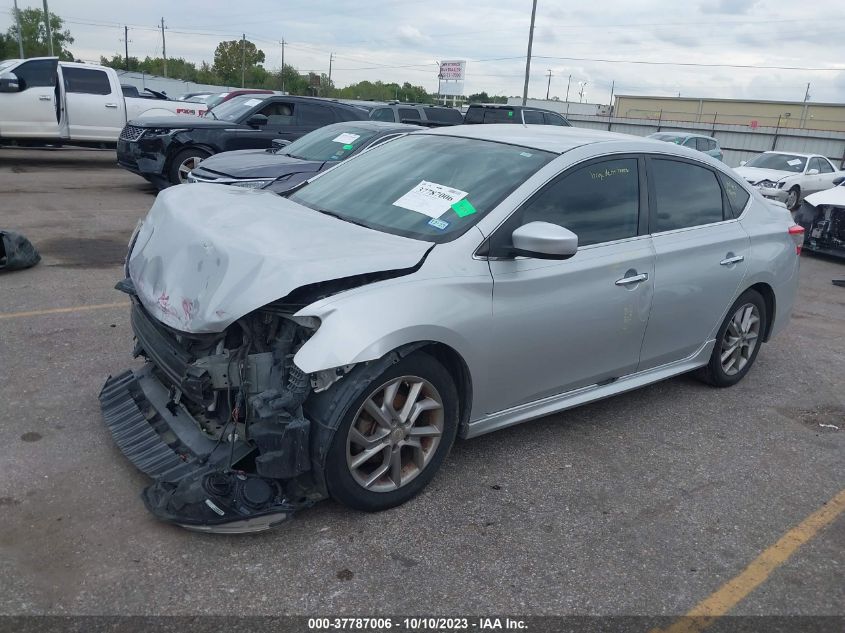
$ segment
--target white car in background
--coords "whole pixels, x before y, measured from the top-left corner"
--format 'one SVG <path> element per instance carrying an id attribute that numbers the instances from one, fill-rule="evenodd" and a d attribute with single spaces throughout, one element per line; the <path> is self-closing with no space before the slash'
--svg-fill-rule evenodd
<path id="1" fill-rule="evenodd" d="M 795 210 L 806 196 L 833 187 L 833 181 L 845 173 L 836 169 L 826 157 L 820 155 L 789 152 L 768 151 L 758 155 L 749 161 L 743 161 L 735 171 L 745 180 L 758 188 L 765 197 L 783 202 L 790 210 Z"/>

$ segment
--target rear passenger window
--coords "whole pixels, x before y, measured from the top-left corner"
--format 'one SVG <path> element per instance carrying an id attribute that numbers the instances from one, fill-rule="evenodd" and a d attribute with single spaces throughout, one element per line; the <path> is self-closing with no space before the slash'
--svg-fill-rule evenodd
<path id="1" fill-rule="evenodd" d="M 482 123 L 482 108 L 477 108 L 469 107 L 464 117 L 464 124 L 478 124 Z"/>
<path id="2" fill-rule="evenodd" d="M 513 110 L 505 109 L 492 108 L 490 109 L 485 109 L 484 114 L 484 123 L 513 123 L 518 119 Z"/>
<path id="3" fill-rule="evenodd" d="M 428 120 L 435 122 L 454 124 L 459 124 L 463 122 L 463 118 L 459 110 L 447 107 L 423 107 L 424 111 Z"/>
<path id="4" fill-rule="evenodd" d="M 332 108 L 326 106 L 304 103 L 300 103 L 297 107 L 297 115 L 299 118 L 298 124 L 309 126 L 322 126 L 336 122 L 335 116 Z"/>
<path id="5" fill-rule="evenodd" d="M 398 110 L 400 121 L 405 120 L 421 120 L 421 116 L 419 112 L 415 109 L 411 108 L 403 108 L 399 107 Z"/>
<path id="6" fill-rule="evenodd" d="M 721 188 L 714 172 L 706 168 L 689 163 L 662 159 L 652 159 L 649 166 L 654 200 L 656 207 L 650 229 L 654 233 L 718 222 L 724 220 Z"/>
<path id="7" fill-rule="evenodd" d="M 552 113 L 547 112 L 543 114 L 546 125 L 567 126 L 572 127 L 562 116 Z"/>
<path id="8" fill-rule="evenodd" d="M 580 246 L 633 237 L 637 235 L 639 214 L 639 185 L 637 159 L 619 159 L 595 163 L 569 171 L 544 188 L 516 212 L 500 231 L 501 239 L 509 242 L 512 231 L 522 225 L 536 221 L 548 222 L 565 227 L 576 234 Z M 500 246 L 494 238 L 494 248 Z"/>
<path id="9" fill-rule="evenodd" d="M 523 112 L 524 124 L 535 124 L 542 125 L 544 124 L 543 113 L 535 111 L 525 110 Z"/>
<path id="10" fill-rule="evenodd" d="M 87 69 L 68 67 L 63 67 L 62 72 L 66 90 L 70 93 L 77 93 L 103 95 L 107 95 L 111 93 L 111 87 L 106 72 L 94 69 Z"/>
<path id="11" fill-rule="evenodd" d="M 725 191 L 733 213 L 733 217 L 739 217 L 744 209 L 750 197 L 743 187 L 727 176 L 723 174 L 722 179 L 723 186 Z"/>
<path id="12" fill-rule="evenodd" d="M 378 108 L 371 113 L 370 117 L 372 120 L 388 122 L 395 122 L 394 114 L 392 109 L 388 108 Z"/>

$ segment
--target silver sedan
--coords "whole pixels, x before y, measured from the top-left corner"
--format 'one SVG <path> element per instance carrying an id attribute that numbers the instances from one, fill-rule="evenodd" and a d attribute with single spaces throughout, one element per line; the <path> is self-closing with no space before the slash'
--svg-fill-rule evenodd
<path id="1" fill-rule="evenodd" d="M 803 233 L 783 207 L 771 204 L 723 164 L 699 152 L 661 142 L 577 128 L 491 125 L 453 127 L 414 133 L 369 150 L 312 179 L 288 197 L 210 184 L 179 186 L 163 191 L 133 239 L 120 289 L 131 295 L 136 354 L 147 358 L 145 366 L 108 379 L 100 396 L 105 420 L 122 452 L 155 480 L 142 497 L 158 518 L 197 530 L 237 532 L 267 529 L 327 495 L 359 510 L 381 511 L 409 500 L 431 481 L 457 436 L 473 437 L 692 371 L 716 388 L 733 386 L 749 372 L 763 344 L 787 325 L 795 294 Z"/>

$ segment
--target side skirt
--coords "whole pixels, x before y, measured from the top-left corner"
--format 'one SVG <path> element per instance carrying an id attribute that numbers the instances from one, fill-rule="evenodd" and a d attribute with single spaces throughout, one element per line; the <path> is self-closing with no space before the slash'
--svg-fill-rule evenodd
<path id="1" fill-rule="evenodd" d="M 626 376 L 609 384 L 589 386 L 552 396 L 497 412 L 473 421 L 469 423 L 466 438 L 471 438 L 511 426 L 629 391 L 681 374 L 691 371 L 706 365 L 715 345 L 715 340 L 709 340 L 699 350 L 687 358 Z"/>

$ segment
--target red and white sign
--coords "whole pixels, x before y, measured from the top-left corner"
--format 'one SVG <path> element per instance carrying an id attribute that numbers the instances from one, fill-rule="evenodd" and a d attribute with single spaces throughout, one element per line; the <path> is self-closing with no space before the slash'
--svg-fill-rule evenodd
<path id="1" fill-rule="evenodd" d="M 440 80 L 452 80 L 463 81 L 465 78 L 465 72 L 466 60 L 450 60 L 440 62 Z"/>

